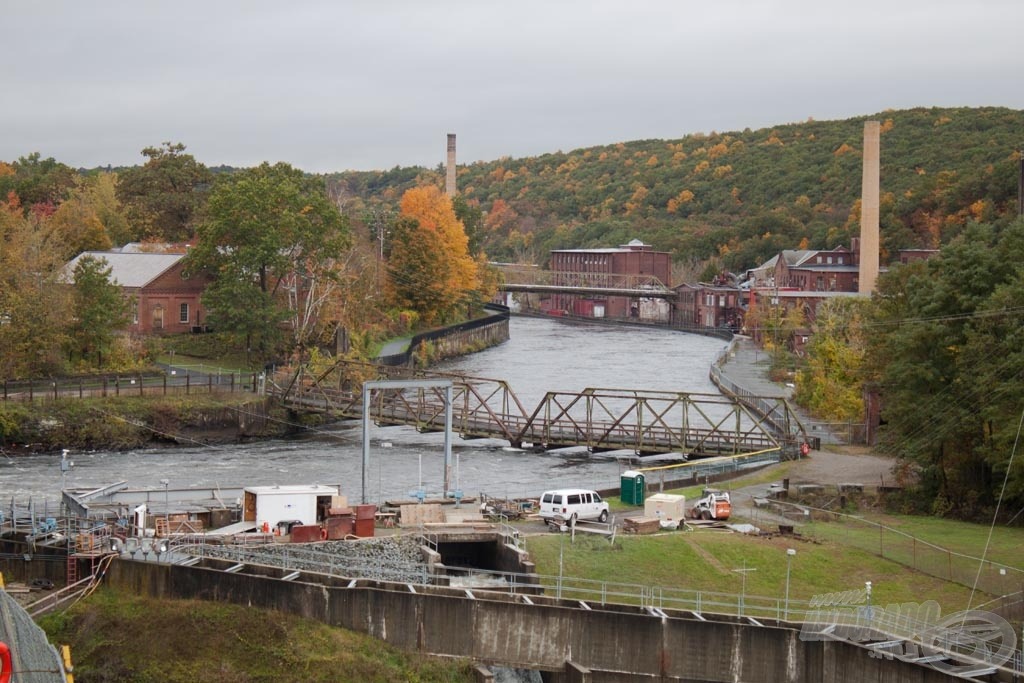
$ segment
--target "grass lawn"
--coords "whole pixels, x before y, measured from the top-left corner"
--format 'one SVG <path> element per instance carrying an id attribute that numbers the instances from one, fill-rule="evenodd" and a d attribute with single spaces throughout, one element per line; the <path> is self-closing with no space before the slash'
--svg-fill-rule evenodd
<path id="1" fill-rule="evenodd" d="M 566 534 L 543 534 L 526 537 L 526 545 L 541 574 L 556 577 L 559 573 L 559 554 L 561 549 L 564 575 L 602 581 L 677 589 L 738 594 L 743 590 L 743 573 L 746 577 L 745 592 L 751 605 L 757 595 L 769 602 L 782 600 L 785 594 L 787 549 L 797 550 L 791 561 L 790 596 L 794 605 L 818 595 L 863 588 L 866 581 L 873 582 L 872 601 L 877 604 L 918 602 L 934 598 L 945 614 L 966 608 L 970 595 L 968 588 L 925 575 L 859 549 L 832 542 L 818 542 L 791 537 L 754 537 L 714 531 L 669 532 L 648 536 L 617 535 L 614 545 L 599 537 L 579 535 L 573 544 Z M 986 601 L 992 596 L 975 595 L 973 606 Z M 754 571 L 740 572 L 734 570 L 746 568 Z"/>
<path id="2" fill-rule="evenodd" d="M 213 359 L 194 356 L 178 353 L 173 354 L 165 353 L 155 357 L 155 362 L 180 367 L 194 367 L 203 373 L 215 371 L 249 373 L 254 372 L 245 362 L 244 354 L 240 356 L 229 356 Z"/>

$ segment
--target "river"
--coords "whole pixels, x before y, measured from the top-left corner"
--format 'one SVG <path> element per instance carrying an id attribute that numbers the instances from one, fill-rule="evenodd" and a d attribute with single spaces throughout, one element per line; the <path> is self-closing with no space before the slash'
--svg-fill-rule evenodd
<path id="1" fill-rule="evenodd" d="M 547 319 L 512 317 L 508 343 L 437 365 L 436 370 L 506 380 L 527 410 L 531 411 L 549 390 L 578 391 L 588 387 L 718 393 L 708 378 L 709 367 L 725 343 L 718 339 L 660 329 L 595 325 L 570 325 Z M 194 487 L 293 484 L 340 484 L 352 502 L 361 498 L 362 466 L 361 430 L 358 423 L 344 423 L 286 438 L 245 444 L 70 453 L 68 459 L 74 463 L 65 475 L 67 488 L 96 487 L 124 480 L 133 488 L 162 488 L 161 480 L 168 479 L 170 489 Z M 481 493 L 504 497 L 536 496 L 550 487 L 617 488 L 620 473 L 630 466 L 631 453 L 592 455 L 579 448 L 539 453 L 510 448 L 506 442 L 486 439 L 468 441 L 453 439 L 453 485 L 469 496 Z M 440 496 L 443 485 L 443 434 L 421 434 L 409 427 L 372 428 L 368 502 L 407 497 L 421 487 L 430 496 Z M 0 458 L 0 505 L 42 499 L 57 502 L 62 482 L 60 455 L 32 455 Z"/>

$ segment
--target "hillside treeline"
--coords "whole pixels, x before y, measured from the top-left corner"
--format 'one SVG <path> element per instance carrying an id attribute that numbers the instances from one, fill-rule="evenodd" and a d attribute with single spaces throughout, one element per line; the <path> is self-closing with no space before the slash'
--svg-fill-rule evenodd
<path id="1" fill-rule="evenodd" d="M 637 237 L 659 249 L 673 252 L 676 263 L 692 265 L 698 273 L 710 263 L 735 272 L 757 265 L 783 249 L 847 247 L 859 231 L 863 126 L 866 120 L 881 121 L 881 218 L 883 262 L 895 257 L 900 248 L 937 248 L 961 232 L 970 221 L 993 222 L 1015 211 L 1018 163 L 1024 112 L 1002 108 L 925 108 L 886 112 L 839 121 L 809 121 L 750 131 L 696 134 L 673 140 L 642 140 L 516 159 L 506 158 L 459 167 L 458 188 L 466 203 L 483 211 L 480 243 L 491 260 L 545 263 L 550 249 L 616 246 Z M 333 190 L 357 214 L 394 203 L 405 188 L 425 182 L 443 183 L 442 169 L 396 168 L 382 172 L 350 172 L 332 176 Z"/>

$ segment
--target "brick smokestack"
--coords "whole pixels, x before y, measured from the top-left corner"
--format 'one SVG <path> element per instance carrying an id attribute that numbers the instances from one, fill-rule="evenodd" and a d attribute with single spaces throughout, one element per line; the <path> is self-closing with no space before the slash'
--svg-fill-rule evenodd
<path id="1" fill-rule="evenodd" d="M 446 178 L 446 194 L 450 197 L 454 197 L 456 193 L 456 135 L 449 133 L 447 136 L 447 155 Z"/>
<path id="2" fill-rule="evenodd" d="M 879 231 L 880 183 L 880 125 L 878 121 L 866 121 L 864 128 L 860 247 L 859 270 L 859 293 L 868 295 L 874 290 L 879 270 L 879 256 L 880 244 Z"/>

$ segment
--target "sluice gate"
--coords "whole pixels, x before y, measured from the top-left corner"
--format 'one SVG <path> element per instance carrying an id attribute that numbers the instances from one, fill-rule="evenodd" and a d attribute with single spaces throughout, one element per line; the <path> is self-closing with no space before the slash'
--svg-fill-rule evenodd
<path id="1" fill-rule="evenodd" d="M 746 403 L 718 394 L 596 388 L 575 392 L 549 391 L 532 411 L 528 411 L 505 381 L 453 374 L 421 372 L 343 361 L 317 376 L 301 370 L 268 383 L 268 392 L 291 410 L 326 413 L 355 420 L 363 415 L 361 381 L 381 379 L 441 378 L 453 380 L 453 430 L 464 438 L 494 438 L 508 441 L 511 446 L 548 448 L 585 447 L 593 451 L 631 450 L 641 456 L 676 452 L 695 457 L 734 455 L 775 448 L 795 451 L 807 437 L 796 415 L 783 398 L 763 397 L 771 406 L 767 414 L 754 413 Z M 443 390 L 421 388 L 412 390 L 375 390 L 370 393 L 370 417 L 377 425 L 409 425 L 423 432 L 443 432 L 445 411 Z"/>

